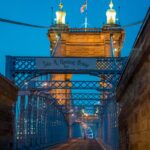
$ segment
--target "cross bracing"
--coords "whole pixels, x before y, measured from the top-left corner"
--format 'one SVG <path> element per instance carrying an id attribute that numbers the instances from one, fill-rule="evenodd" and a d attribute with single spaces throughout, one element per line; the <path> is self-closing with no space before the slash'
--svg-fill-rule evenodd
<path id="1" fill-rule="evenodd" d="M 100 110 L 101 104 L 95 105 L 85 105 L 80 104 L 76 105 L 71 105 L 68 107 L 74 111 L 70 111 L 66 108 L 68 108 L 67 105 L 58 105 L 58 109 L 59 108 L 65 113 L 75 114 L 83 116 L 82 115 L 83 113 L 82 112 L 83 110 L 87 113 L 95 114 L 93 113 L 99 114 Z"/>
<path id="2" fill-rule="evenodd" d="M 66 108 L 68 104 L 68 106 L 79 107 L 84 107 L 82 106 L 86 107 L 90 106 L 91 107 L 96 106 L 100 106 L 101 104 L 100 102 L 104 100 L 109 100 L 109 101 L 113 100 L 113 96 L 106 99 L 100 98 L 100 94 L 92 93 L 94 94 L 82 93 L 77 93 L 71 94 L 70 98 L 66 98 L 65 93 L 58 93 L 58 96 L 57 93 L 54 93 L 50 94 L 52 93 L 47 94 L 43 93 L 33 93 L 21 91 L 19 93 L 20 96 L 26 96 L 24 95 L 28 96 L 31 95 L 35 96 L 36 95 L 38 97 L 45 97 L 49 99 L 51 103 L 55 103 L 62 106 L 64 105 L 64 100 L 65 102 L 70 101 L 70 103 L 65 103 Z M 59 99 L 56 97 L 60 96 L 61 94 L 61 100 L 59 97 Z"/>
<path id="3" fill-rule="evenodd" d="M 7 56 L 6 63 L 6 73 L 9 79 L 13 80 L 16 84 L 17 85 L 21 87 L 26 81 L 30 81 L 32 78 L 45 74 L 83 74 L 100 75 L 104 75 L 104 74 L 108 75 L 112 74 L 113 75 L 117 75 L 117 74 L 121 75 L 123 69 L 124 69 L 127 59 L 127 57 L 120 57 L 116 58 L 112 57 L 90 58 L 86 58 L 85 56 L 84 58 L 78 57 L 80 58 L 74 57 L 71 58 L 67 57 L 60 58 L 40 57 L 17 57 Z"/>
<path id="4" fill-rule="evenodd" d="M 83 96 L 84 92 L 83 94 L 82 92 L 80 96 L 80 93 L 75 94 L 75 96 L 73 100 L 72 98 L 70 103 L 65 103 L 64 105 L 64 100 L 70 100 L 68 99 L 60 99 L 62 100 L 54 98 L 51 94 L 46 94 L 42 92 L 42 93 L 26 91 L 21 91 L 18 93 L 20 98 L 23 99 L 33 99 L 31 98 L 38 99 L 49 100 L 49 104 L 51 105 L 52 104 L 56 106 L 56 107 L 61 109 L 64 112 L 69 112 L 68 108 L 74 108 L 74 112 L 76 110 L 82 109 L 86 109 L 87 112 L 92 112 L 101 106 L 100 101 L 100 99 L 88 99 L 89 95 L 90 94 L 88 94 L 83 97 L 87 97 L 87 99 L 79 99 L 75 99 L 76 96 L 79 96 L 81 98 L 81 96 Z M 93 95 L 91 94 L 94 98 L 95 97 L 93 93 Z M 98 98 L 98 93 L 97 96 Z M 74 95 L 73 93 L 72 95 Z"/>
<path id="5" fill-rule="evenodd" d="M 107 92 L 106 92 L 104 96 L 104 93 L 70 93 L 72 94 L 66 93 L 50 93 L 52 97 L 57 99 L 57 98 L 61 96 L 61 99 L 68 100 L 106 100 L 111 98 L 115 95 L 114 94 Z"/>
<path id="6" fill-rule="evenodd" d="M 32 81 L 27 84 L 26 84 L 21 88 L 24 89 L 34 90 L 41 91 L 46 90 L 48 91 L 54 89 L 79 89 L 86 90 L 90 89 L 91 91 L 91 89 L 100 91 L 104 90 L 110 92 L 108 91 L 113 91 L 114 89 L 112 85 L 113 84 L 111 84 L 107 82 L 106 81 L 104 86 L 103 87 L 103 82 L 97 81 L 61 81 L 55 80 L 57 81 L 51 80 L 53 81 Z"/>
<path id="7" fill-rule="evenodd" d="M 122 57 L 116 58 L 112 57 L 102 58 L 71 58 L 63 58 L 65 57 L 60 58 L 40 57 L 15 57 L 7 56 L 7 64 L 6 72 L 7 76 L 19 86 L 21 91 L 19 93 L 30 95 L 34 94 L 37 98 L 40 97 L 45 97 L 49 99 L 51 103 L 55 104 L 60 109 L 64 112 L 69 112 L 70 108 L 81 110 L 84 109 L 87 111 L 94 112 L 98 109 L 102 109 L 103 105 L 107 103 L 107 101 L 111 101 L 115 99 L 115 88 L 117 84 L 124 69 L 128 57 Z M 69 74 L 87 74 L 99 77 L 99 81 L 71 81 L 67 80 L 63 81 L 53 80 L 52 81 L 50 77 L 40 81 L 39 77 L 43 75 L 60 74 Z M 72 92 L 69 94 L 65 93 L 54 93 L 54 91 L 59 89 L 63 90 L 68 89 L 71 91 L 73 89 L 78 90 L 96 90 L 99 94 L 93 93 L 94 94 L 88 93 L 76 93 Z"/>
<path id="8" fill-rule="evenodd" d="M 49 98 L 51 100 L 56 100 L 61 97 L 61 100 L 78 101 L 82 100 L 84 101 L 88 100 L 95 101 L 100 101 L 113 100 L 113 99 L 115 95 L 112 93 L 106 92 L 104 96 L 104 93 L 98 94 L 100 93 L 70 93 L 72 94 L 68 93 L 57 93 L 43 92 L 33 91 L 35 92 L 31 91 L 19 91 L 18 95 L 27 95 L 34 94 L 45 97 L 45 96 Z"/>
<path id="9" fill-rule="evenodd" d="M 101 108 L 104 102 L 113 100 L 115 95 L 115 89 L 116 85 L 125 66 L 127 59 L 126 57 L 114 58 L 113 57 L 109 58 L 61 58 L 39 57 L 15 57 L 7 56 L 7 66 L 6 70 L 7 76 L 17 84 L 26 94 L 36 94 L 40 96 L 48 98 L 52 103 L 56 103 L 64 112 L 68 112 L 71 106 L 73 108 L 83 109 L 90 110 L 92 111 L 96 109 L 95 107 Z M 50 80 L 50 78 L 46 80 L 40 80 L 38 79 L 34 80 L 34 78 L 43 75 L 50 74 L 54 73 L 59 74 L 69 74 L 67 73 L 76 74 L 88 74 L 100 77 L 99 78 L 99 81 L 58 81 Z M 56 94 L 49 91 L 56 89 L 68 89 L 73 90 L 71 89 L 82 90 L 96 90 L 100 92 L 98 94 L 72 93 L 67 95 L 62 93 Z M 43 60 L 45 64 L 43 66 Z M 64 101 L 66 102 L 64 107 Z M 78 64 L 80 61 L 80 65 Z"/>

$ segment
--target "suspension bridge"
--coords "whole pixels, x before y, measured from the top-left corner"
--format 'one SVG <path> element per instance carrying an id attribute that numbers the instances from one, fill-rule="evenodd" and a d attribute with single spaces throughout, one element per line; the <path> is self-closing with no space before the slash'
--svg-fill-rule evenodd
<path id="1" fill-rule="evenodd" d="M 122 57 L 121 52 L 125 36 L 125 32 L 124 28 L 143 23 L 141 21 L 124 26 L 118 25 L 116 21 L 116 12 L 113 8 L 113 3 L 112 0 L 106 13 L 107 19 L 107 23 L 101 28 L 88 28 L 88 25 L 83 28 L 70 28 L 65 22 L 66 11 L 64 11 L 62 1 L 59 6 L 59 9 L 56 13 L 56 23 L 49 27 L 45 26 L 41 26 L 4 19 L 0 19 L 3 22 L 38 28 L 48 28 L 48 36 L 50 43 L 50 56 L 41 57 L 33 56 L 6 56 L 6 77 L 16 86 L 18 91 L 17 95 L 17 99 L 13 107 L 13 140 L 11 148 L 15 150 L 47 150 L 51 149 L 58 150 L 78 150 L 82 149 L 89 150 L 119 150 L 120 136 L 118 122 L 119 116 L 123 107 L 123 104 L 118 103 L 118 97 L 119 90 L 126 85 L 122 81 L 127 82 L 128 78 L 127 68 L 133 54 L 129 57 Z M 85 6 L 88 4 L 84 4 L 83 11 Z M 137 65 L 134 61 L 133 65 Z M 126 78 L 123 74 L 127 74 Z M 125 150 L 123 146 L 121 150 Z M 134 69 L 134 66 L 129 68 Z M 128 145 L 126 144 L 127 150 Z M 147 15 L 149 18 L 149 13 Z M 122 84 L 120 88 L 120 83 Z"/>

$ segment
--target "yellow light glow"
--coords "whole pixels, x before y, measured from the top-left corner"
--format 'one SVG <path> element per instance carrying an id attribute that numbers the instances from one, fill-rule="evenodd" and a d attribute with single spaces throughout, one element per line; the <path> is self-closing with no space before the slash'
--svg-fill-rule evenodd
<path id="1" fill-rule="evenodd" d="M 90 116 L 86 113 L 84 113 L 84 116 L 86 117 Z"/>
<path id="2" fill-rule="evenodd" d="M 113 4 L 112 0 L 111 1 L 109 5 L 110 9 L 108 9 L 106 13 L 107 19 L 107 24 L 116 24 L 116 12 L 113 8 L 114 5 Z"/>
<path id="3" fill-rule="evenodd" d="M 61 2 L 59 5 L 60 10 L 56 12 L 56 23 L 59 24 L 65 24 L 65 22 L 66 12 L 62 10 L 63 6 L 63 4 Z"/>
<path id="4" fill-rule="evenodd" d="M 107 83 L 102 81 L 101 83 L 100 81 L 100 86 L 103 87 L 107 87 Z"/>
<path id="5" fill-rule="evenodd" d="M 64 11 L 57 11 L 56 14 L 56 23 L 59 24 L 65 24 L 65 20 L 66 14 Z"/>
<path id="6" fill-rule="evenodd" d="M 48 85 L 47 81 L 46 83 L 45 81 L 42 85 L 42 87 L 47 87 Z"/>

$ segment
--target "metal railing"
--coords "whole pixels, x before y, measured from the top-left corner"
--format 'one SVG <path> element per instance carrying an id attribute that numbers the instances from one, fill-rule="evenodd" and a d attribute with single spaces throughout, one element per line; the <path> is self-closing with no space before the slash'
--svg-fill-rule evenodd
<path id="1" fill-rule="evenodd" d="M 84 32 L 95 32 L 99 33 L 102 32 L 102 28 L 65 28 L 64 26 L 60 27 L 62 26 L 56 27 L 58 26 L 50 28 L 49 32 L 54 32 L 52 31 L 57 32 L 55 31 L 64 32 L 79 32 L 77 33 Z"/>
<path id="2" fill-rule="evenodd" d="M 14 108 L 15 118 L 15 126 L 14 124 L 15 129 L 14 134 L 15 132 L 14 139 L 14 150 L 19 149 L 17 150 L 28 149 L 32 149 L 37 150 L 52 146 L 57 144 L 62 143 L 68 140 L 68 125 L 67 121 L 65 117 L 61 111 L 57 106 L 54 101 L 50 100 L 46 97 L 34 94 L 23 94 L 23 93 L 20 95 L 18 95 L 18 99 Z"/>

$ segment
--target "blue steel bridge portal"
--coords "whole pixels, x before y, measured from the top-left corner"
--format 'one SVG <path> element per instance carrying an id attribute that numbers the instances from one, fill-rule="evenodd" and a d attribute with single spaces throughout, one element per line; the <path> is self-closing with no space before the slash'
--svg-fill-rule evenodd
<path id="1" fill-rule="evenodd" d="M 123 103 L 117 103 L 116 90 L 119 82 L 124 72 L 128 59 L 128 57 L 120 57 L 125 37 L 125 32 L 124 28 L 139 24 L 140 22 L 123 26 L 122 26 L 117 23 L 117 13 L 112 0 L 110 0 L 109 8 L 106 12 L 106 23 L 100 28 L 88 28 L 87 15 L 87 2 L 80 8 L 83 12 L 85 8 L 85 28 L 70 28 L 65 22 L 66 13 L 63 7 L 62 1 L 60 0 L 59 9 L 56 13 L 56 22 L 49 27 L 38 26 L 4 19 L 1 21 L 36 28 L 48 28 L 48 38 L 50 42 L 50 56 L 43 57 L 27 56 L 6 56 L 6 75 L 19 89 L 17 100 L 13 107 L 14 124 L 13 139 L 12 145 L 14 150 L 38 150 L 51 149 L 55 146 L 68 142 L 69 147 L 62 147 L 62 149 L 83 149 L 91 150 L 102 149 L 102 145 L 111 150 L 119 150 L 119 143 L 125 145 L 123 148 L 128 149 L 128 147 L 136 147 L 140 144 L 129 144 L 129 136 L 125 124 L 125 130 L 120 130 L 124 138 L 119 138 L 118 119 Z M 134 57 L 129 60 L 129 65 L 131 64 L 130 61 L 132 59 L 133 64 L 125 71 L 125 75 L 123 79 L 123 84 L 119 84 L 119 89 L 125 89 L 123 88 L 124 81 L 127 81 L 134 70 L 132 65 L 136 66 L 140 58 L 144 57 L 144 51 L 138 50 L 137 54 L 133 53 Z M 143 41 L 137 38 L 137 45 L 133 45 L 136 47 L 144 47 L 146 40 Z M 139 35 L 146 30 L 149 24 L 143 23 L 144 25 Z M 74 77 L 80 75 L 86 76 L 81 78 L 71 79 L 72 75 Z M 80 140 L 85 138 L 92 139 L 99 139 L 97 140 Z M 72 147 L 72 143 L 76 140 L 76 144 Z M 142 144 L 142 146 L 147 146 L 147 144 Z M 100 142 L 101 146 L 97 143 Z"/>
<path id="2" fill-rule="evenodd" d="M 115 95 L 115 90 L 118 82 L 127 62 L 127 57 L 116 57 L 82 58 L 74 57 L 70 58 L 60 57 L 25 57 L 17 56 L 19 57 L 7 56 L 6 63 L 6 76 L 10 79 L 19 87 L 18 99 L 14 107 L 15 119 L 15 135 L 14 137 L 15 149 L 26 149 L 30 148 L 35 149 L 41 149 L 65 142 L 72 136 L 76 137 L 79 136 L 83 136 L 83 127 L 86 126 L 93 130 L 93 136 L 97 137 L 101 137 L 104 142 L 110 144 L 114 147 L 118 147 L 118 134 L 117 119 L 119 111 L 119 107 L 116 102 Z M 50 74 L 86 74 L 99 77 L 100 81 L 57 81 L 51 80 Z M 68 96 L 64 96 L 64 93 L 52 93 L 49 91 L 54 89 L 76 89 L 81 92 L 76 93 L 72 92 Z M 86 92 L 86 90 L 96 90 L 92 93 Z M 68 116 L 72 116 L 71 123 L 68 119 Z M 88 116 L 83 117 L 84 112 Z M 58 95 L 62 99 L 57 99 Z M 65 99 L 66 103 L 60 103 L 64 101 Z"/>

